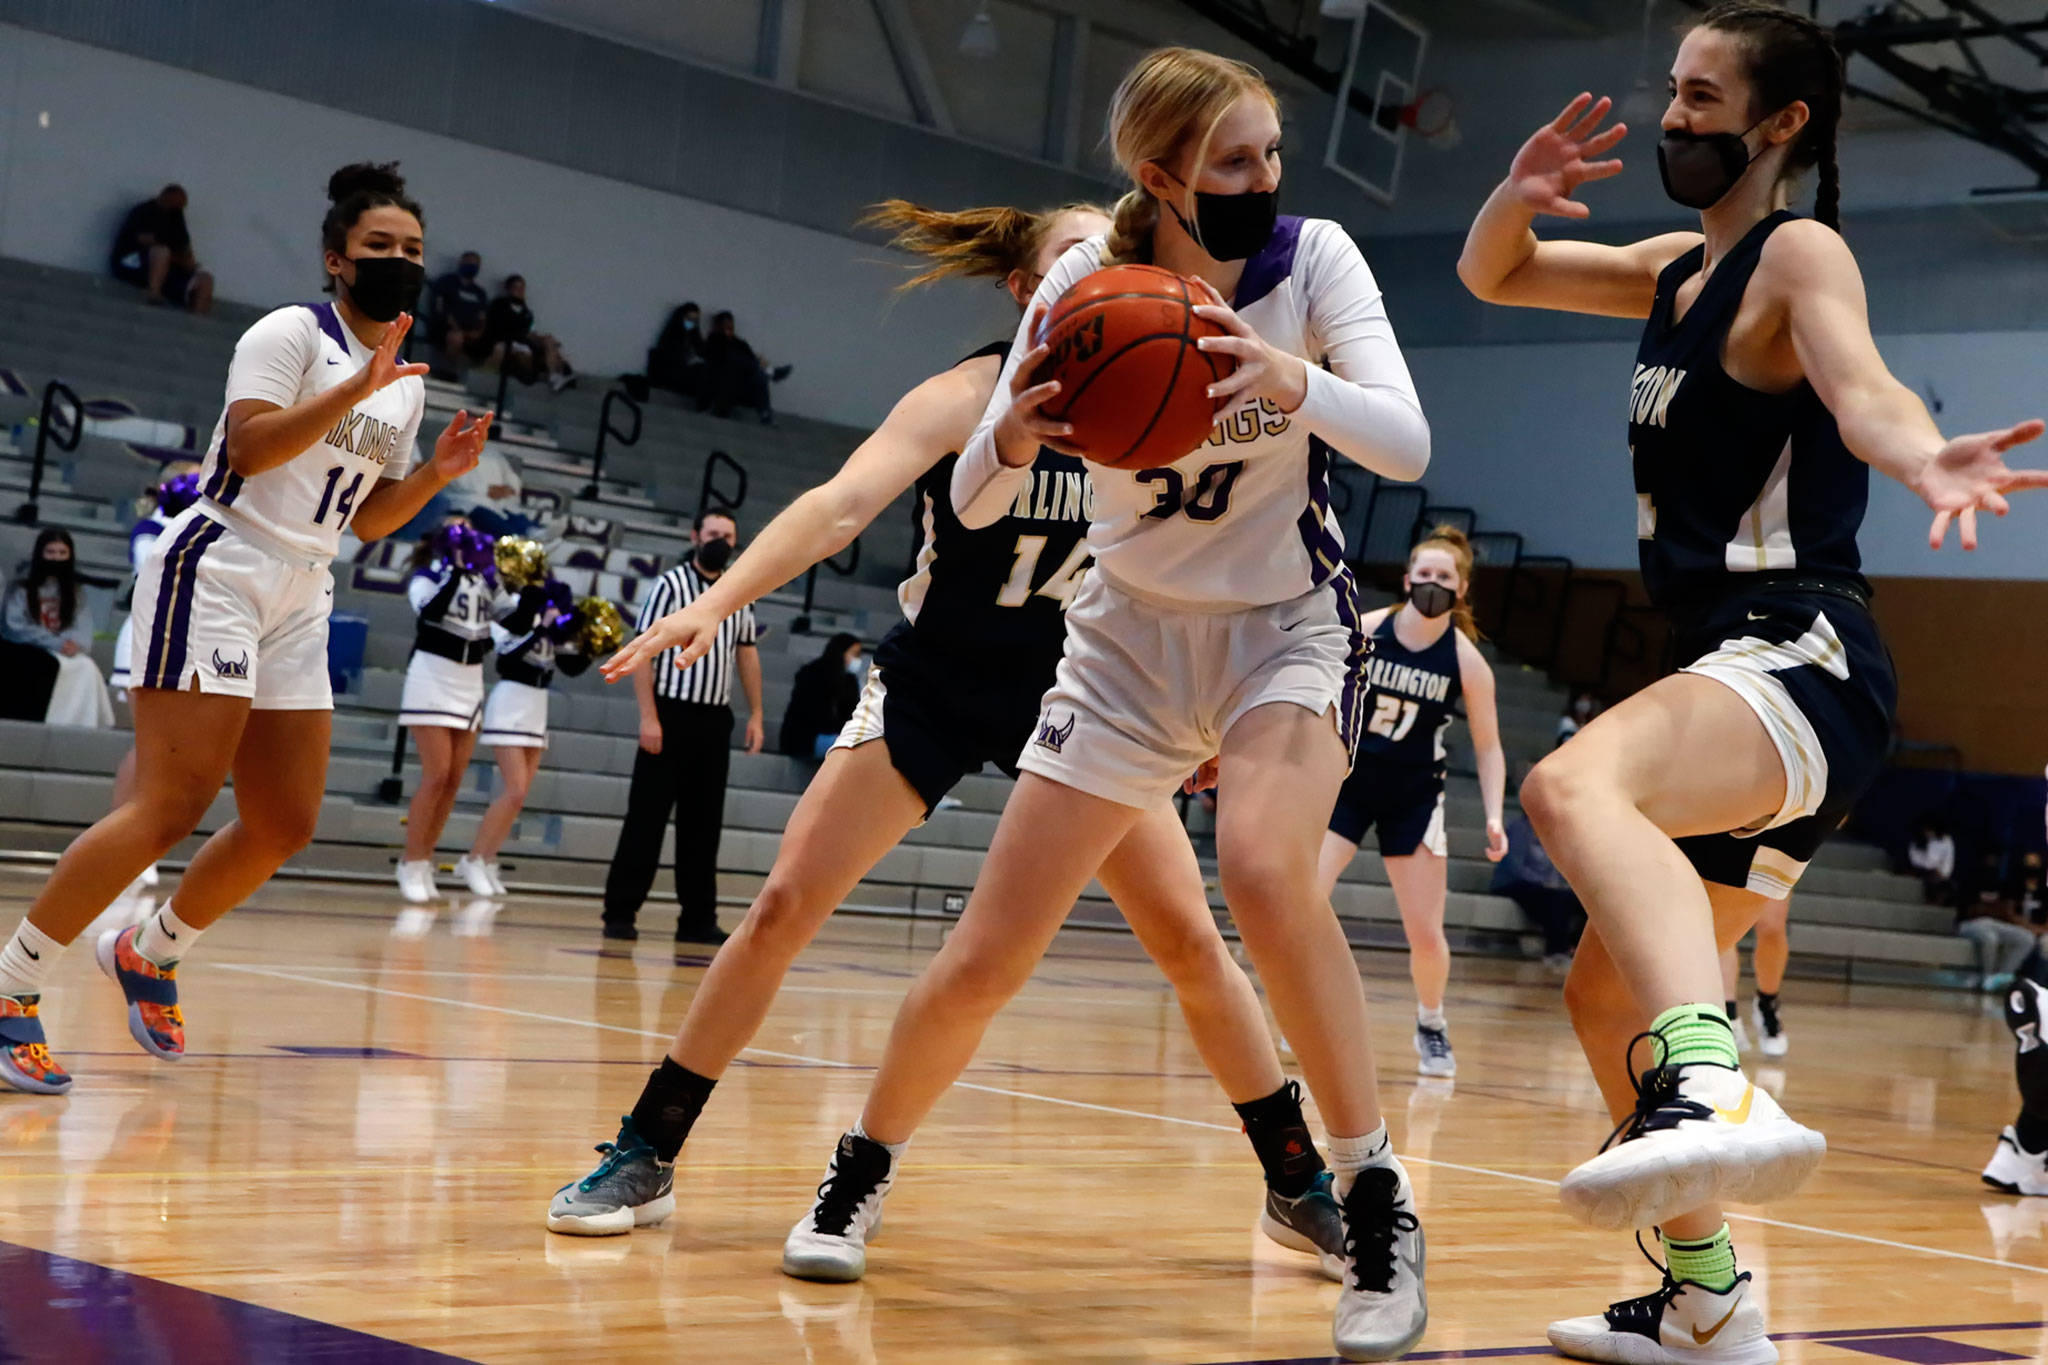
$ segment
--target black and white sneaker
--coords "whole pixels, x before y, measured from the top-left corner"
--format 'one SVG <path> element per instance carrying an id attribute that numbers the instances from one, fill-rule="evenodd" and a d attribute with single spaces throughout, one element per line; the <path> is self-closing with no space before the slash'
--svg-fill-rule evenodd
<path id="1" fill-rule="evenodd" d="M 1339 1355 L 1354 1361 L 1393 1360 L 1409 1352 L 1422 1337 L 1428 1317 L 1424 1277 L 1426 1249 L 1409 1179 L 1398 1161 L 1390 1160 L 1359 1172 L 1340 1199 L 1345 1225 L 1344 1278 L 1333 1325 L 1333 1341 Z"/>
<path id="2" fill-rule="evenodd" d="M 1456 1075 L 1456 1060 L 1445 1028 L 1431 1026 L 1418 1022 L 1413 1041 L 1418 1058 L 1417 1071 L 1422 1076 L 1450 1078 Z"/>
<path id="3" fill-rule="evenodd" d="M 1750 1274 L 1744 1271 L 1728 1290 L 1716 1292 L 1691 1281 L 1675 1281 L 1665 1269 L 1662 1287 L 1652 1294 L 1615 1303 L 1602 1314 L 1553 1322 L 1548 1329 L 1548 1340 L 1559 1353 L 1575 1359 L 1621 1365 L 1775 1365 L 1780 1355 L 1765 1333 L 1763 1315 L 1754 1298 Z"/>
<path id="4" fill-rule="evenodd" d="M 1760 1052 L 1767 1058 L 1782 1058 L 1788 1054 L 1789 1040 L 1780 1017 L 1776 1000 L 1767 1001 L 1759 994 L 1752 999 L 1750 1011 L 1751 1020 Z"/>
<path id="5" fill-rule="evenodd" d="M 855 1282 L 864 1275 L 866 1242 L 880 1229 L 882 1202 L 893 1181 L 893 1159 L 886 1146 L 852 1132 L 842 1135 L 811 1211 L 789 1232 L 782 1258 L 782 1271 L 795 1278 L 829 1282 Z"/>

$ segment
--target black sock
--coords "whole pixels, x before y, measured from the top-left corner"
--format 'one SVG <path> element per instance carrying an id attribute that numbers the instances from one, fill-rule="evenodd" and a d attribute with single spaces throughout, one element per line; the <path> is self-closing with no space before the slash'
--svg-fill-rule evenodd
<path id="1" fill-rule="evenodd" d="M 1269 1096 L 1246 1103 L 1233 1105 L 1261 1163 L 1268 1187 L 1285 1198 L 1298 1198 L 1309 1190 L 1326 1166 L 1303 1117 L 1299 1084 L 1289 1081 Z"/>
<path id="2" fill-rule="evenodd" d="M 630 1116 L 634 1128 L 665 1163 L 674 1161 L 716 1083 L 678 1065 L 672 1058 L 664 1057 L 660 1067 L 651 1073 L 648 1082 Z"/>
<path id="3" fill-rule="evenodd" d="M 1725 1002 L 1725 1009 L 1727 1016 L 1731 1023 L 1739 1019 L 1738 1006 L 1738 1001 L 1732 999 Z"/>
<path id="4" fill-rule="evenodd" d="M 1759 990 L 1755 996 L 1755 1002 L 1760 1014 L 1768 1026 L 1775 1028 L 1777 1024 L 1777 1015 L 1778 997 L 1777 993 L 1769 993 Z"/>

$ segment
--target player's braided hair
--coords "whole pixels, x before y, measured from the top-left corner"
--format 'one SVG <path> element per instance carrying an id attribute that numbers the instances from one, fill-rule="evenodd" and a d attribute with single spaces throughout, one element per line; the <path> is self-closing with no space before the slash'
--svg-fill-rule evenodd
<path id="1" fill-rule="evenodd" d="M 1245 63 L 1191 48 L 1173 47 L 1155 50 L 1142 57 L 1124 77 L 1111 101 L 1108 136 L 1116 161 L 1134 185 L 1116 204 L 1112 228 L 1104 247 L 1105 264 L 1150 262 L 1160 203 L 1138 185 L 1138 170 L 1146 163 L 1163 163 L 1191 145 L 1190 168 L 1203 165 L 1215 128 L 1239 99 L 1255 93 L 1277 106 L 1277 99 L 1260 71 Z M 1192 216 L 1192 197 L 1184 208 Z"/>
<path id="2" fill-rule="evenodd" d="M 1810 110 L 1809 121 L 1793 142 L 1786 165 L 1790 173 L 1818 167 L 1814 217 L 1840 231 L 1840 184 L 1837 144 L 1846 81 L 1842 59 L 1829 29 L 1807 17 L 1760 0 L 1732 0 L 1708 11 L 1698 26 L 1742 38 L 1748 60 L 1748 74 L 1756 95 L 1752 113 L 1769 113 L 1803 100 Z"/>
<path id="3" fill-rule="evenodd" d="M 897 287 L 903 291 L 945 278 L 990 278 L 1003 282 L 1015 271 L 1031 272 L 1038 253 L 1059 218 L 1070 212 L 1107 213 L 1097 204 L 1074 202 L 1039 212 L 996 206 L 949 211 L 934 209 L 900 199 L 889 199 L 872 206 L 860 220 L 863 225 L 891 230 L 890 245 L 933 263 Z"/>

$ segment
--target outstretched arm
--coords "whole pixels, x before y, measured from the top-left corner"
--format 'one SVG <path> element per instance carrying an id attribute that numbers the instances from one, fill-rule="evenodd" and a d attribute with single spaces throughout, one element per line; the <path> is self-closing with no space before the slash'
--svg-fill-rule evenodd
<path id="1" fill-rule="evenodd" d="M 1858 458 L 1914 491 L 1934 511 L 1929 545 L 1940 548 L 1952 520 L 1959 520 L 1959 537 L 1965 550 L 1976 548 L 1976 512 L 1981 509 L 2002 516 L 2009 510 L 2006 493 L 2048 487 L 2048 471 L 2008 469 L 2002 453 L 2043 434 L 2043 422 L 2034 419 L 2003 430 L 1944 439 L 1919 397 L 1892 376 L 1871 335 L 1863 281 L 1853 255 L 1839 235 L 1819 224 L 1799 222 L 1783 226 L 1767 243 L 1755 280 L 1784 307 L 1791 343 L 1806 378 L 1835 419 L 1846 447 Z"/>

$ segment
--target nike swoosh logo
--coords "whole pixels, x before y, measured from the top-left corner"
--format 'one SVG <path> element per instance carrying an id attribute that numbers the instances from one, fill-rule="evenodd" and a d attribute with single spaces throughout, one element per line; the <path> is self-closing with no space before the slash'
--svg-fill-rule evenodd
<path id="1" fill-rule="evenodd" d="M 341 363 L 337 358 L 327 357 L 325 363 L 329 365 L 337 365 Z"/>
<path id="2" fill-rule="evenodd" d="M 1283 632 L 1289 632 L 1306 623 L 1309 618 L 1303 618 L 1291 624 L 1280 627 Z"/>
<path id="3" fill-rule="evenodd" d="M 40 961 L 40 954 L 28 948 L 24 945 L 22 950 L 33 960 Z"/>
<path id="4" fill-rule="evenodd" d="M 178 936 L 167 927 L 160 924 L 159 926 L 165 936 L 175 942 Z"/>
<path id="5" fill-rule="evenodd" d="M 1745 1087 L 1745 1093 L 1739 1105 L 1734 1110 L 1726 1110 L 1714 1105 L 1714 1112 L 1723 1119 L 1733 1124 L 1739 1125 L 1746 1122 L 1751 1112 L 1755 1091 L 1754 1085 L 1750 1085 Z"/>
<path id="6" fill-rule="evenodd" d="M 1696 1345 L 1703 1347 L 1713 1342 L 1730 1320 L 1740 1306 L 1740 1298 L 1712 1328 L 1703 1333 L 1696 1327 L 1690 1330 Z"/>
<path id="7" fill-rule="evenodd" d="M 1754 621 L 1768 619 L 1770 613 L 1751 611 L 1747 613 L 1747 620 Z"/>

